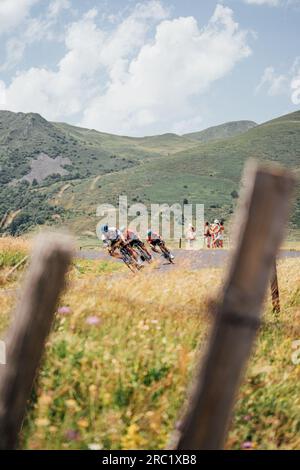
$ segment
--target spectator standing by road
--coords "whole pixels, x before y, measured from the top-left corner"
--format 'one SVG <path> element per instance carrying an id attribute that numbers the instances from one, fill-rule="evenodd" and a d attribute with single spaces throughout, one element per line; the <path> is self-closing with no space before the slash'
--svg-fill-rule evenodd
<path id="1" fill-rule="evenodd" d="M 210 226 L 209 222 L 206 222 L 204 228 L 204 232 L 205 244 L 206 248 L 210 249 L 211 247 L 211 233 Z"/>
<path id="2" fill-rule="evenodd" d="M 222 220 L 220 223 L 220 227 L 219 234 L 220 232 L 219 239 L 219 247 L 222 248 L 224 247 L 224 230 L 225 230 L 224 226 L 224 222 Z"/>
<path id="3" fill-rule="evenodd" d="M 187 248 L 191 250 L 195 248 L 196 240 L 196 231 L 195 227 L 191 224 L 189 224 L 187 232 L 186 231 Z"/>

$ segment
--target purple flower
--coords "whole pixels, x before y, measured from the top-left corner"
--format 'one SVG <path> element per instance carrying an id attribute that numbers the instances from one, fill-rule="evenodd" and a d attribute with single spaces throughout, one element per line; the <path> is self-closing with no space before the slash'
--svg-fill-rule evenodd
<path id="1" fill-rule="evenodd" d="M 253 443 L 250 441 L 245 441 L 244 443 L 243 441 L 242 448 L 245 449 L 251 449 L 253 447 Z"/>
<path id="2" fill-rule="evenodd" d="M 250 415 L 246 415 L 245 417 L 244 415 L 244 421 L 250 421 L 251 420 L 251 416 Z"/>
<path id="3" fill-rule="evenodd" d="M 96 316 L 89 316 L 88 318 L 87 316 L 86 322 L 87 324 L 92 326 L 97 325 L 100 323 L 100 318 Z"/>
<path id="4" fill-rule="evenodd" d="M 73 429 L 68 429 L 65 433 L 65 438 L 70 441 L 74 440 L 74 441 L 78 440 L 80 436 L 79 432 Z"/>
<path id="5" fill-rule="evenodd" d="M 57 314 L 64 315 L 68 315 L 72 313 L 72 311 L 70 307 L 66 306 L 61 306 L 63 307 L 59 307 L 57 311 L 59 313 Z"/>

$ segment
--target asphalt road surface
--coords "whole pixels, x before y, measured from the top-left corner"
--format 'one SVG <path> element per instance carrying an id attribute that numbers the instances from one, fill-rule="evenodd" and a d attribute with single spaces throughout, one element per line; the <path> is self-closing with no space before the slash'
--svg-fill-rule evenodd
<path id="1" fill-rule="evenodd" d="M 175 258 L 175 262 L 174 266 L 185 266 L 192 270 L 196 270 L 204 268 L 216 268 L 224 266 L 228 260 L 230 255 L 230 251 L 225 249 L 203 250 L 183 250 L 176 249 L 172 251 Z M 114 259 L 103 251 L 91 250 L 82 250 L 77 253 L 77 257 L 82 259 L 97 260 L 111 260 Z M 300 251 L 295 251 L 281 250 L 278 257 L 279 259 L 286 258 L 300 258 Z M 162 269 L 167 269 L 167 266 L 173 267 L 162 256 L 154 254 L 155 259 L 160 261 L 159 266 Z M 116 263 L 121 261 L 116 259 Z"/>

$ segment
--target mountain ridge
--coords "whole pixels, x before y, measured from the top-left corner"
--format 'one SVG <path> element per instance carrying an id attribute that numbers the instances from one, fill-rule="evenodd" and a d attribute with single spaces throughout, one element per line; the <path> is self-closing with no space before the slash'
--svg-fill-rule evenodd
<path id="1" fill-rule="evenodd" d="M 214 126 L 209 127 L 201 131 L 190 133 L 184 134 L 183 136 L 197 140 L 202 142 L 206 142 L 212 140 L 219 140 L 225 138 L 229 138 L 246 132 L 254 127 L 258 126 L 257 122 L 246 120 L 241 120 L 239 121 L 231 121 L 221 124 Z"/>

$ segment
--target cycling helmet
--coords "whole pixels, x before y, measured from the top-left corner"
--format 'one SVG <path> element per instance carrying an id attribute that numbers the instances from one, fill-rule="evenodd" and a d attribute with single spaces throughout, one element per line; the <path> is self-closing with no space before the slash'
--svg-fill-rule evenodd
<path id="1" fill-rule="evenodd" d="M 150 236 L 152 235 L 152 231 L 150 230 L 148 230 L 147 235 Z"/>
<path id="2" fill-rule="evenodd" d="M 219 220 L 217 219 L 215 219 L 214 222 L 214 224 L 220 224 Z"/>
<path id="3" fill-rule="evenodd" d="M 125 232 L 126 228 L 125 226 L 121 226 L 119 229 L 121 233 Z"/>
<path id="4" fill-rule="evenodd" d="M 101 226 L 101 232 L 104 233 L 108 232 L 108 224 L 105 224 Z"/>

